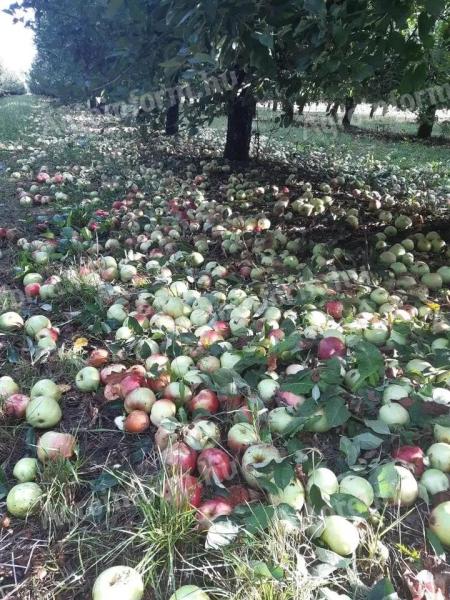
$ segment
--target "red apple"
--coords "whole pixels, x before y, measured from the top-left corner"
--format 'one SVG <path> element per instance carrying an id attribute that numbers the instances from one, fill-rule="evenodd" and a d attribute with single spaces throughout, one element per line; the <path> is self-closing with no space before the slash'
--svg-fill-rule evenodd
<path id="1" fill-rule="evenodd" d="M 163 426 L 159 426 L 155 434 L 155 443 L 161 452 L 166 449 L 170 443 L 174 444 L 178 436 L 177 432 L 170 432 L 166 430 Z"/>
<path id="2" fill-rule="evenodd" d="M 146 382 L 150 389 L 156 393 L 162 391 L 170 384 L 171 378 L 169 373 L 161 373 L 159 376 L 154 378 L 152 377 L 147 378 Z"/>
<path id="3" fill-rule="evenodd" d="M 215 330 L 208 330 L 200 336 L 199 341 L 200 345 L 205 348 L 209 347 L 215 343 L 224 340 L 223 336 Z"/>
<path id="4" fill-rule="evenodd" d="M 142 383 L 146 377 L 146 370 L 144 366 L 140 365 L 134 365 L 127 369 L 127 375 L 132 375 L 142 379 Z"/>
<path id="5" fill-rule="evenodd" d="M 165 466 L 182 472 L 187 473 L 194 471 L 197 463 L 197 452 L 185 443 L 180 441 L 167 446 L 167 448 L 163 451 L 162 456 Z"/>
<path id="6" fill-rule="evenodd" d="M 242 406 L 244 402 L 244 398 L 239 395 L 231 395 L 219 394 L 218 397 L 220 403 L 224 410 L 229 411 L 236 410 Z"/>
<path id="7" fill-rule="evenodd" d="M 231 334 L 230 324 L 225 321 L 218 321 L 212 325 L 213 329 L 213 330 L 220 334 L 224 339 L 228 338 Z"/>
<path id="8" fill-rule="evenodd" d="M 45 462 L 48 460 L 57 460 L 61 458 L 69 459 L 73 456 L 76 446 L 76 438 L 71 434 L 52 431 L 48 431 L 41 436 L 37 445 L 37 455 L 41 462 Z"/>
<path id="9" fill-rule="evenodd" d="M 94 367 L 99 368 L 107 364 L 109 357 L 109 352 L 105 349 L 95 349 L 90 353 L 88 361 L 89 365 Z"/>
<path id="10" fill-rule="evenodd" d="M 227 488 L 228 493 L 227 500 L 233 508 L 239 505 L 248 503 L 252 500 L 251 494 L 249 489 L 242 485 L 233 485 Z"/>
<path id="11" fill-rule="evenodd" d="M 259 439 L 255 429 L 250 423 L 238 423 L 233 425 L 228 432 L 227 439 L 227 445 L 234 454 L 241 454 L 250 446 L 258 443 Z"/>
<path id="12" fill-rule="evenodd" d="M 120 381 L 121 390 L 121 394 L 123 398 L 124 398 L 133 391 L 138 388 L 142 385 L 143 381 L 141 377 L 137 375 L 127 375 Z"/>
<path id="13" fill-rule="evenodd" d="M 419 477 L 422 475 L 425 469 L 424 460 L 424 453 L 420 447 L 416 446 L 402 446 L 392 452 L 392 457 L 396 460 L 409 464 L 413 469 L 414 474 Z"/>
<path id="14" fill-rule="evenodd" d="M 129 433 L 138 434 L 143 432 L 147 430 L 150 426 L 150 420 L 149 416 L 146 412 L 139 410 L 133 410 L 127 417 L 124 422 L 124 431 Z"/>
<path id="15" fill-rule="evenodd" d="M 196 516 L 201 530 L 207 530 L 211 525 L 213 520 L 220 516 L 225 516 L 231 514 L 233 507 L 227 499 L 221 497 L 217 497 L 204 501 L 199 507 Z"/>
<path id="16" fill-rule="evenodd" d="M 105 400 L 109 402 L 111 402 L 117 400 L 122 397 L 121 396 L 121 390 L 120 383 L 108 383 L 105 387 L 103 392 Z"/>
<path id="17" fill-rule="evenodd" d="M 346 352 L 346 347 L 344 343 L 338 338 L 330 336 L 323 339 L 319 342 L 318 353 L 318 358 L 322 360 L 326 360 L 335 357 L 341 357 L 345 356 Z"/>
<path id="18" fill-rule="evenodd" d="M 230 478 L 232 473 L 231 462 L 226 452 L 218 448 L 208 448 L 201 452 L 198 458 L 197 465 L 199 474 L 208 480 L 215 479 L 222 481 Z"/>
<path id="19" fill-rule="evenodd" d="M 341 319 L 343 314 L 344 306 L 342 302 L 337 300 L 332 300 L 334 301 L 328 301 L 325 305 L 325 309 L 328 315 L 329 315 L 336 320 L 340 320 Z"/>
<path id="20" fill-rule="evenodd" d="M 283 406 L 287 406 L 295 408 L 301 405 L 305 402 L 306 398 L 303 396 L 295 394 L 291 392 L 285 391 L 279 391 L 276 395 L 276 400 L 279 405 Z"/>
<path id="21" fill-rule="evenodd" d="M 190 505 L 195 508 L 200 507 L 203 487 L 197 478 L 191 475 L 185 474 L 182 475 L 166 479 L 164 486 L 164 497 L 168 503 L 173 504 L 179 508 L 183 508 Z"/>
<path id="22" fill-rule="evenodd" d="M 218 412 L 220 405 L 217 395 L 214 391 L 208 389 L 204 389 L 194 396 L 188 403 L 188 408 L 192 413 L 196 410 L 202 409 L 212 414 Z"/>
<path id="23" fill-rule="evenodd" d="M 19 419 L 25 417 L 26 409 L 30 401 L 30 398 L 23 394 L 17 393 L 11 395 L 4 401 L 3 408 L 4 414 L 9 417 L 17 418 Z"/>
<path id="24" fill-rule="evenodd" d="M 123 378 L 124 378 L 126 370 L 125 366 L 121 364 L 113 364 L 105 367 L 101 370 L 100 375 L 101 382 L 104 384 L 109 384 L 107 383 L 115 384 L 120 383 Z"/>
<path id="25" fill-rule="evenodd" d="M 40 287 L 41 287 L 39 283 L 29 283 L 24 287 L 25 295 L 29 298 L 34 298 L 39 296 L 40 291 Z"/>
<path id="26" fill-rule="evenodd" d="M 129 413 L 135 410 L 140 410 L 145 412 L 149 414 L 151 411 L 151 409 L 156 400 L 154 393 L 148 388 L 142 387 L 138 387 L 132 391 L 125 397 L 124 404 L 125 411 Z"/>

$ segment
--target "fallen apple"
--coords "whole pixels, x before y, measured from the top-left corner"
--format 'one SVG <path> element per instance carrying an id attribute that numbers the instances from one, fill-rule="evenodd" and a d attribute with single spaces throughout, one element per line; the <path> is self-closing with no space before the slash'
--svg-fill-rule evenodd
<path id="1" fill-rule="evenodd" d="M 38 464 L 36 458 L 28 457 L 24 457 L 17 462 L 14 467 L 13 471 L 13 475 L 20 483 L 31 482 L 35 480 L 37 476 L 38 470 Z"/>
<path id="2" fill-rule="evenodd" d="M 430 468 L 425 471 L 422 476 L 420 482 L 432 496 L 439 493 L 444 492 L 450 489 L 450 482 L 448 476 L 440 470 L 435 468 Z"/>
<path id="3" fill-rule="evenodd" d="M 38 458 L 41 462 L 45 462 L 48 460 L 56 460 L 60 458 L 69 459 L 72 457 L 75 452 L 76 446 L 76 439 L 72 434 L 53 431 L 48 431 L 39 438 L 37 446 L 37 454 Z"/>
<path id="4" fill-rule="evenodd" d="M 9 492 L 6 499 L 7 511 L 14 516 L 20 518 L 25 518 L 38 510 L 39 502 L 43 494 L 43 491 L 40 486 L 33 482 L 26 482 L 15 485 Z"/>
<path id="5" fill-rule="evenodd" d="M 198 586 L 194 585 L 185 585 L 178 589 L 168 600 L 211 600 L 207 593 L 202 590 Z"/>
<path id="6" fill-rule="evenodd" d="M 354 553 L 358 547 L 360 542 L 360 537 L 359 532 L 356 526 L 345 518 L 338 515 L 333 515 L 324 518 L 324 527 L 321 538 L 326 545 L 334 552 L 342 556 L 347 556 Z"/>
<path id="7" fill-rule="evenodd" d="M 133 568 L 126 566 L 114 566 L 105 570 L 96 578 L 92 590 L 92 600 L 142 600 L 144 593 L 144 584 L 141 575 Z"/>
<path id="8" fill-rule="evenodd" d="M 450 473 L 450 444 L 443 442 L 438 442 L 431 445 L 428 449 L 426 453 L 429 459 L 430 463 L 432 467 L 440 470 L 446 473 Z"/>
<path id="9" fill-rule="evenodd" d="M 47 429 L 56 425 L 61 421 L 62 413 L 60 406 L 54 398 L 45 396 L 39 396 L 31 400 L 26 409 L 26 421 L 32 426 L 41 429 Z"/>
<path id="10" fill-rule="evenodd" d="M 83 392 L 92 392 L 97 390 L 99 386 L 100 382 L 100 373 L 95 367 L 89 366 L 85 367 L 78 372 L 76 376 L 75 382 L 78 389 Z"/>
<path id="11" fill-rule="evenodd" d="M 432 510 L 430 518 L 430 527 L 431 529 L 445 546 L 450 547 L 450 501 L 446 501 L 439 504 Z"/>

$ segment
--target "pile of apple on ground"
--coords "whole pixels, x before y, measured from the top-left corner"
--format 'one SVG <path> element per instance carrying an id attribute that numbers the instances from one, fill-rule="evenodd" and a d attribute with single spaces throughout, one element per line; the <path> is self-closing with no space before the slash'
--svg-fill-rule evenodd
<path id="1" fill-rule="evenodd" d="M 345 216 L 335 204 L 348 185 L 344 176 L 318 186 L 292 178 L 278 187 L 227 173 L 230 166 L 204 161 L 200 175 L 192 165 L 179 175 L 164 170 L 163 165 L 141 169 L 140 185 L 130 182 L 123 197 L 100 209 L 101 189 L 91 193 L 77 209 L 77 219 L 59 218 L 45 220 L 41 235 L 32 241 L 5 231 L 1 235 L 20 250 L 21 261 L 15 272 L 23 287 L 25 302 L 18 310 L 6 310 L 0 317 L 2 341 L 10 356 L 28 351 L 35 365 L 51 365 L 68 345 L 63 328 L 84 323 L 83 337 L 76 340 L 73 351 L 87 360 L 71 383 L 95 406 L 100 423 L 115 423 L 118 439 L 126 436 L 153 441 L 163 475 L 152 480 L 154 495 L 179 510 L 196 512 L 196 528 L 204 533 L 206 548 L 216 549 L 242 543 L 250 519 L 277 520 L 289 535 L 299 536 L 317 550 L 314 558 L 346 557 L 334 566 L 348 567 L 352 556 L 362 563 L 368 557 L 389 565 L 389 547 L 376 532 L 389 532 L 418 511 L 427 535 L 407 542 L 418 551 L 442 557 L 450 543 L 450 326 L 445 314 L 450 276 L 445 239 L 436 231 L 414 232 L 416 204 L 392 217 L 393 199 L 366 188 L 347 195 Z M 14 527 L 17 519 L 37 518 L 47 493 L 40 481 L 42 469 L 53 461 L 71 461 L 83 456 L 76 427 L 68 428 L 64 419 L 66 386 L 45 376 L 26 388 L 13 374 L 0 377 L 0 394 L 4 416 L 11 425 L 24 420 L 36 433 L 36 443 L 7 471 L 5 524 Z M 43 166 L 28 185 L 18 172 L 18 199 L 24 207 L 60 198 L 65 185 L 85 189 L 89 173 L 79 169 L 52 174 Z M 117 598 L 134 600 L 143 597 L 146 574 L 136 565 L 114 565 L 100 574 L 91 591 L 95 600 Z M 361 241 L 354 250 L 301 239 L 291 223 L 335 215 Z M 172 598 L 203 599 L 211 597 L 192 582 L 176 591 Z M 219 171 L 223 183 L 210 195 L 207 185 Z M 373 234 L 357 230 L 364 223 L 379 223 Z M 93 293 L 96 308 L 82 300 Z"/>

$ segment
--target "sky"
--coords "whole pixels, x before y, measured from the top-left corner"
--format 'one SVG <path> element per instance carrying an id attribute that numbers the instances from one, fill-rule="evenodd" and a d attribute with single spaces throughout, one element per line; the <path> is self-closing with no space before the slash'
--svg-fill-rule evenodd
<path id="1" fill-rule="evenodd" d="M 35 50 L 32 31 L 26 28 L 20 23 L 14 24 L 11 17 L 4 13 L 0 12 L 0 63 L 4 65 L 7 69 L 18 74 L 23 77 L 30 68 L 35 54 Z M 0 0 L 0 11 L 9 7 L 13 0 Z"/>

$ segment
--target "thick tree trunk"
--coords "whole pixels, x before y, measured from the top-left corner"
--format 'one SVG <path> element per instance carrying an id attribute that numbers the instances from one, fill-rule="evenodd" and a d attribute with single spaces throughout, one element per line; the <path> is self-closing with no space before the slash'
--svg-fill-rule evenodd
<path id="1" fill-rule="evenodd" d="M 419 126 L 417 136 L 420 139 L 430 139 L 431 137 L 436 117 L 436 106 L 432 105 L 425 110 L 419 117 Z"/>
<path id="2" fill-rule="evenodd" d="M 177 102 L 170 106 L 167 110 L 166 114 L 165 131 L 166 135 L 170 135 L 170 136 L 178 134 L 179 130 L 179 102 Z"/>
<path id="3" fill-rule="evenodd" d="M 337 102 L 335 102 L 330 109 L 328 114 L 332 117 L 335 122 L 336 124 L 338 120 L 338 115 L 339 103 Z"/>
<path id="4" fill-rule="evenodd" d="M 285 98 L 282 102 L 283 112 L 283 125 L 286 126 L 291 125 L 294 120 L 294 105 L 290 100 L 286 99 Z"/>
<path id="5" fill-rule="evenodd" d="M 332 103 L 327 103 L 326 110 L 326 115 L 329 115 L 330 114 L 331 106 L 332 108 Z"/>
<path id="6" fill-rule="evenodd" d="M 227 135 L 224 156 L 226 159 L 236 161 L 248 161 L 249 158 L 253 119 L 255 115 L 256 106 L 256 102 L 251 92 L 247 89 L 241 91 L 240 96 L 235 96 L 230 100 L 228 108 L 228 114 Z"/>
<path id="7" fill-rule="evenodd" d="M 274 99 L 272 109 L 275 113 L 278 109 L 278 102 L 279 101 L 275 100 Z"/>
<path id="8" fill-rule="evenodd" d="M 346 128 L 350 128 L 351 124 L 351 120 L 354 112 L 356 108 L 356 103 L 353 97 L 347 97 L 345 101 L 345 111 L 344 116 L 342 120 L 342 125 Z"/>
<path id="9" fill-rule="evenodd" d="M 299 115 L 302 115 L 304 111 L 304 109 L 307 103 L 307 96 L 305 95 L 306 96 L 301 96 L 298 100 L 298 111 Z"/>

